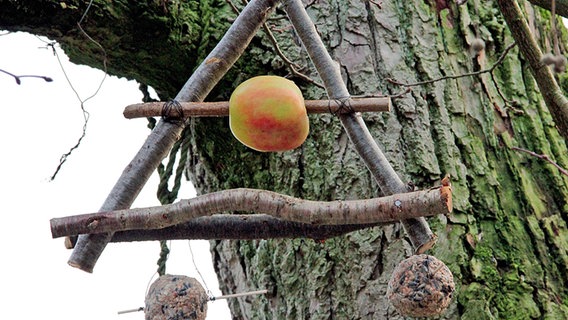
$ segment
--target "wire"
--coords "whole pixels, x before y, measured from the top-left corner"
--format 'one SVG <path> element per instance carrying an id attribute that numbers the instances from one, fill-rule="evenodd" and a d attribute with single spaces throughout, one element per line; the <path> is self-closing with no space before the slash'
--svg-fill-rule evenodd
<path id="1" fill-rule="evenodd" d="M 193 265 L 199 276 L 206 290 L 206 292 L 209 298 L 209 300 L 214 300 L 214 297 L 211 290 L 208 288 L 207 284 L 196 263 L 194 257 L 194 253 L 193 253 L 190 240 L 188 240 L 188 244 L 191 256 L 191 258 Z"/>

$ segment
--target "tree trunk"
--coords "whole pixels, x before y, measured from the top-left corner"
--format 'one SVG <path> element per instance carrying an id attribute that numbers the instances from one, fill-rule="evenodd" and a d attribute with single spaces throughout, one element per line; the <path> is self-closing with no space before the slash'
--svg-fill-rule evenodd
<path id="1" fill-rule="evenodd" d="M 517 147 L 548 155 L 557 164 L 568 169 L 567 143 L 559 135 L 522 54 L 514 47 L 492 74 L 487 73 L 412 87 L 412 91 L 395 99 L 392 112 L 364 116 L 369 129 L 401 178 L 423 189 L 433 186 L 447 173 L 451 176 L 454 195 L 453 215 L 428 219 L 439 240 L 431 253 L 446 263 L 453 272 L 457 287 L 454 299 L 443 319 L 568 319 L 568 178 L 549 162 L 510 148 Z M 332 56 L 339 64 L 351 95 L 397 94 L 406 89 L 390 81 L 411 83 L 491 68 L 513 40 L 494 2 L 472 0 L 459 7 L 452 1 L 446 9 L 443 1 L 386 1 L 331 1 L 323 0 L 307 4 L 309 13 Z M 353 232 L 347 235 L 323 240 L 302 239 L 212 242 L 213 261 L 225 294 L 267 288 L 270 294 L 229 300 L 234 319 L 402 319 L 385 298 L 386 286 L 394 267 L 413 251 L 399 224 Z M 188 128 L 191 142 L 188 172 L 199 193 L 235 188 L 261 188 L 311 200 L 363 199 L 382 194 L 352 146 L 335 115 L 310 115 L 311 134 L 301 148 L 289 152 L 269 154 L 251 151 L 232 138 L 226 119 L 193 120 Z M 109 69 L 115 74 L 129 76 L 158 88 L 163 97 L 171 97 L 223 32 L 211 25 L 227 27 L 228 7 L 219 1 L 159 2 L 145 12 L 138 2 L 104 4 L 96 0 L 84 30 L 108 49 Z M 85 41 L 73 26 L 85 7 L 70 16 L 69 9 L 53 8 L 52 20 L 24 19 L 22 8 L 1 0 L 0 28 L 45 34 L 49 31 L 77 61 L 100 66 L 100 52 L 85 49 Z M 212 96 L 224 100 L 241 80 L 263 73 L 287 74 L 287 67 L 277 55 L 263 32 Z M 287 19 L 274 19 L 269 22 L 281 48 L 293 62 L 306 67 L 303 72 L 319 81 Z M 141 16 L 165 21 L 159 34 L 174 34 L 177 27 L 186 23 L 197 34 L 181 39 L 169 36 L 154 41 L 134 26 Z M 549 13 L 520 2 L 545 53 L 550 51 Z M 323 90 L 298 79 L 307 99 L 326 98 Z M 478 57 L 469 48 L 477 36 L 485 40 L 485 49 Z M 149 50 L 143 67 L 134 55 L 151 42 L 155 50 Z M 215 11 L 207 27 L 202 20 L 189 18 Z M 107 27 L 111 18 L 121 22 L 120 28 Z M 119 38 L 102 35 L 126 33 Z M 184 68 L 170 63 L 182 60 Z M 194 54 L 200 45 L 205 54 Z M 146 38 L 147 42 L 126 41 Z M 285 16 L 280 9 L 275 16 Z"/>
<path id="2" fill-rule="evenodd" d="M 567 232 L 568 204 L 568 178 L 546 162 L 508 148 L 516 146 L 547 154 L 566 167 L 568 162 L 565 142 L 558 135 L 522 56 L 515 47 L 495 71 L 496 85 L 487 74 L 414 87 L 411 93 L 395 100 L 392 113 L 365 116 L 366 123 L 399 174 L 419 187 L 431 187 L 447 173 L 451 174 L 455 198 L 455 212 L 449 219 L 435 218 L 429 220 L 440 240 L 431 253 L 447 263 L 458 282 L 456 296 L 444 318 L 483 319 L 564 318 L 568 316 L 566 284 L 568 280 Z M 396 225 L 359 231 L 320 242 L 308 239 L 244 241 L 216 241 L 213 245 L 214 261 L 224 292 L 238 292 L 267 288 L 270 295 L 230 300 L 230 305 L 235 319 L 374 319 L 401 318 L 385 298 L 386 287 L 395 266 L 413 251 L 400 227 Z M 387 78 L 409 83 L 490 68 L 513 40 L 498 12 L 485 3 L 470 1 L 467 5 L 441 11 L 420 1 L 382 2 L 381 7 L 367 1 L 332 2 L 320 1 L 309 6 L 309 12 L 333 57 L 339 64 L 351 95 L 396 94 L 405 89 L 387 82 Z M 352 148 L 336 117 L 332 116 L 311 116 L 311 134 L 301 149 L 281 154 L 257 154 L 232 143 L 213 141 L 209 148 L 201 148 L 212 138 L 206 133 L 212 122 L 200 122 L 195 129 L 193 181 L 202 192 L 241 186 L 264 188 L 311 199 L 352 199 L 376 196 L 380 191 Z M 308 65 L 292 31 L 275 34 L 287 55 L 302 65 Z M 487 49 L 477 59 L 470 50 L 476 28 Z M 527 6 L 528 14 L 536 21 L 542 21 L 541 13 Z M 310 98 L 322 98 L 323 93 L 310 87 L 307 91 Z M 215 130 L 230 135 L 223 122 L 215 124 Z M 499 97 L 497 85 L 507 99 L 516 101 L 508 105 Z"/>

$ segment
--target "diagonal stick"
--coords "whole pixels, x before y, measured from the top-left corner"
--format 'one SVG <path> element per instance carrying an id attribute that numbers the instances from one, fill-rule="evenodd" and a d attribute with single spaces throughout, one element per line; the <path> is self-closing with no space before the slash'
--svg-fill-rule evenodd
<path id="1" fill-rule="evenodd" d="M 301 0 L 284 0 L 285 10 L 297 33 L 308 53 L 324 83 L 328 94 L 331 99 L 344 100 L 351 97 L 343 81 L 338 67 L 327 51 L 314 25 L 306 11 Z M 374 140 L 359 113 L 339 114 L 338 116 L 357 152 L 365 163 L 384 194 L 391 194 L 407 192 L 407 188 L 390 164 Z M 425 219 L 421 217 L 403 220 L 402 223 L 411 241 L 416 253 L 421 253 L 432 247 L 436 239 Z"/>
<path id="2" fill-rule="evenodd" d="M 195 71 L 175 98 L 178 101 L 191 101 L 198 102 L 202 101 L 240 56 L 270 13 L 275 9 L 278 0 L 253 0 L 244 9 L 218 44 Z M 129 208 L 144 185 L 180 135 L 185 125 L 177 123 L 160 121 L 149 136 L 144 144 L 123 172 L 99 211 L 108 211 Z M 97 260 L 112 237 L 114 233 L 100 233 L 102 234 L 83 235 L 79 237 L 74 250 L 68 262 L 72 266 L 87 272 L 92 272 Z"/>

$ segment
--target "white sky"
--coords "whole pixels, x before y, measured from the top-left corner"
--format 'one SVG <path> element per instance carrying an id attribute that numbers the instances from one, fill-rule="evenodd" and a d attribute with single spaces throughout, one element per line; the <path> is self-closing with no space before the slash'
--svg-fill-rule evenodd
<path id="1" fill-rule="evenodd" d="M 156 271 L 159 252 L 159 242 L 110 243 L 99 260 L 92 275 L 66 265 L 71 251 L 64 248 L 62 239 L 52 239 L 48 222 L 51 218 L 97 211 L 124 169 L 138 150 L 150 132 L 145 119 L 125 120 L 122 115 L 123 107 L 140 102 L 142 97 L 135 82 L 108 76 L 99 93 L 84 105 L 91 115 L 86 136 L 79 147 L 68 159 L 54 181 L 48 182 L 62 155 L 75 144 L 82 131 L 83 119 L 79 101 L 69 86 L 51 49 L 45 49 L 45 43 L 31 34 L 14 33 L 0 36 L 0 68 L 17 75 L 31 74 L 51 77 L 54 81 L 49 83 L 36 78 L 22 78 L 21 86 L 10 76 L 0 73 L 0 87 L 2 120 L 0 126 L 0 167 L 2 171 L 0 186 L 0 201 L 3 221 L 0 235 L 2 287 L 2 314 L 12 319 L 117 319 L 121 320 L 144 319 L 143 311 L 117 316 L 117 311 L 143 307 L 146 289 Z M 102 71 L 69 63 L 61 49 L 57 51 L 67 73 L 82 99 L 92 95 L 96 90 L 103 75 Z M 184 274 L 201 280 L 192 263 L 187 241 L 173 241 L 167 268 L 168 274 Z M 206 241 L 191 241 L 197 266 L 205 278 L 206 284 L 216 296 L 220 295 Z M 159 205 L 155 195 L 158 180 L 154 174 L 132 207 Z M 226 301 L 209 302 L 208 319 L 230 319 Z M 186 183 L 178 198 L 192 198 L 195 192 Z"/>

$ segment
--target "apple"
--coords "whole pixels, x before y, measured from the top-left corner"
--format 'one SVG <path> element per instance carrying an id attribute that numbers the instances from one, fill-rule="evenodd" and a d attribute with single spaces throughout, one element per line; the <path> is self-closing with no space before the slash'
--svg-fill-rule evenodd
<path id="1" fill-rule="evenodd" d="M 302 93 L 293 81 L 278 76 L 258 76 L 247 80 L 239 85 L 233 92 L 229 101 L 229 118 L 230 128 L 234 136 L 243 144 L 255 150 L 265 152 L 287 151 L 298 147 L 304 142 L 309 132 L 309 123 Z"/>

